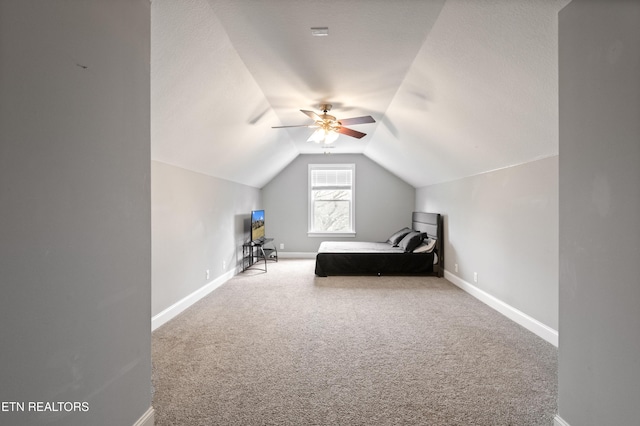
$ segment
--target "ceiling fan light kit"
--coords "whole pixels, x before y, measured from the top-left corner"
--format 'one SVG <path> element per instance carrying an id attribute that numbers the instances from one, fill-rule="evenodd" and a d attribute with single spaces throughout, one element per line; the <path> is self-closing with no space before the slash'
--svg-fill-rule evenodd
<path id="1" fill-rule="evenodd" d="M 345 125 L 354 125 L 359 124 L 376 123 L 372 116 L 368 116 L 356 117 L 339 120 L 334 116 L 327 114 L 332 108 L 332 104 L 322 104 L 320 107 L 323 113 L 319 115 L 312 111 L 300 110 L 316 122 L 310 125 L 272 126 L 272 128 L 305 127 L 312 128 L 317 128 L 307 141 L 318 143 L 331 144 L 338 138 L 339 134 L 342 134 L 359 139 L 367 134 L 348 128 L 342 126 Z"/>
<path id="2" fill-rule="evenodd" d="M 320 143 L 329 144 L 333 143 L 338 137 L 339 133 L 332 129 L 318 128 L 320 129 L 315 130 L 313 134 L 306 141 L 314 142 L 320 144 Z"/>

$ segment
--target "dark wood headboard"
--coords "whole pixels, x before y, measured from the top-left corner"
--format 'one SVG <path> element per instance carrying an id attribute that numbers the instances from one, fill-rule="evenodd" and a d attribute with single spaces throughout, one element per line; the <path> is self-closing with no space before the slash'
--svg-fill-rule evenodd
<path id="1" fill-rule="evenodd" d="M 441 215 L 437 213 L 413 212 L 412 215 L 412 229 L 417 231 L 426 233 L 428 237 L 436 240 L 436 249 L 438 257 L 438 263 L 434 267 L 434 273 L 439 277 L 443 277 L 444 273 L 444 250 L 443 227 L 443 219 Z"/>

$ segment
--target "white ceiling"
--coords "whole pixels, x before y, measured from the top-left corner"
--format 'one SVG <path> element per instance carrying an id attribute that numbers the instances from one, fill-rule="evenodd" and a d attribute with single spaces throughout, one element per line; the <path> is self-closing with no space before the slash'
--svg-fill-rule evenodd
<path id="1" fill-rule="evenodd" d="M 187 0 L 152 0 L 151 91 L 151 135 L 153 159 L 255 187 L 262 187 L 301 153 L 362 153 L 416 187 L 452 180 L 558 154 L 557 13 L 569 0 L 316 0 Z M 320 103 L 333 103 L 331 114 L 341 118 L 371 115 L 378 123 L 351 126 L 368 134 L 360 140 L 341 135 L 330 149 L 306 141 L 312 131 L 306 128 L 270 129 L 274 126 L 312 123 L 299 109 L 319 111 Z M 312 37 L 310 27 L 329 27 L 328 37 Z"/>

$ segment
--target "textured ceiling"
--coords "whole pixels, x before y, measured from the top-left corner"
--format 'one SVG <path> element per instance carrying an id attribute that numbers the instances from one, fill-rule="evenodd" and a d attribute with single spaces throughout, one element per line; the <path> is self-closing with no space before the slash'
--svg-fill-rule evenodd
<path id="1" fill-rule="evenodd" d="M 186 1 L 152 0 L 151 124 L 152 159 L 260 188 L 301 153 L 363 153 L 417 188 L 558 154 L 557 13 L 568 1 L 548 0 L 394 0 L 309 1 L 291 0 L 192 0 Z M 299 109 L 316 110 L 325 102 L 333 104 L 332 115 L 343 118 L 372 114 L 378 123 L 351 126 L 368 134 L 360 140 L 341 135 L 331 148 L 305 141 L 313 131 L 306 128 L 274 129 L 270 126 L 312 123 Z M 329 27 L 329 37 L 312 37 L 310 27 Z"/>

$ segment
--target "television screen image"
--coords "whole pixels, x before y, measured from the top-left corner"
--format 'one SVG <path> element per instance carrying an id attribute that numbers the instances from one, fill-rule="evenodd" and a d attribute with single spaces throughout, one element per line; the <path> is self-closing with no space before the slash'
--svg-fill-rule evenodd
<path id="1" fill-rule="evenodd" d="M 264 210 L 256 210 L 251 212 L 251 241 L 259 241 L 264 239 L 265 235 L 265 217 Z"/>

